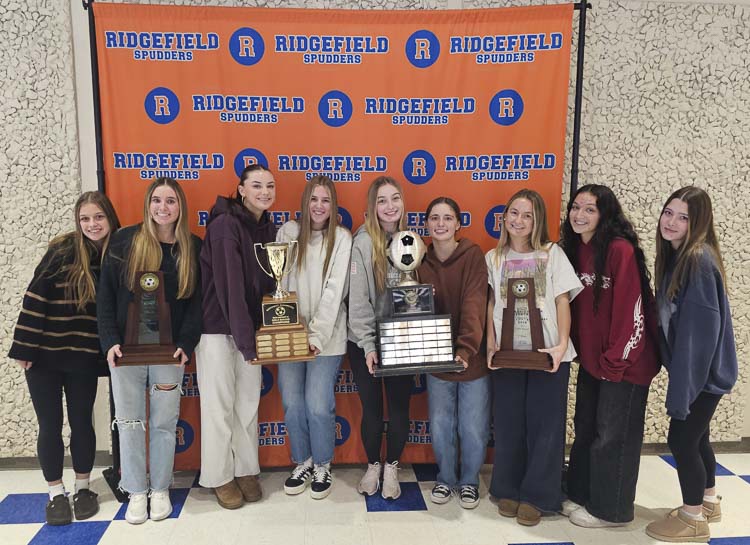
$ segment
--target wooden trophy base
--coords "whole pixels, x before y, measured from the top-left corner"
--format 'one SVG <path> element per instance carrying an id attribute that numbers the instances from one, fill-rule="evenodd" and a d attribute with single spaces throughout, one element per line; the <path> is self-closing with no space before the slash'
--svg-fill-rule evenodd
<path id="1" fill-rule="evenodd" d="M 115 366 L 154 365 L 180 364 L 180 360 L 173 357 L 177 349 L 176 345 L 166 345 L 145 344 L 141 345 L 124 345 L 121 347 L 122 357 L 116 359 Z"/>
<path id="2" fill-rule="evenodd" d="M 551 357 L 547 354 L 534 351 L 505 350 L 501 350 L 494 353 L 492 360 L 492 369 L 509 369 L 540 370 L 547 371 L 551 370 L 553 366 Z"/>
<path id="3" fill-rule="evenodd" d="M 293 325 L 283 326 L 262 326 L 256 333 L 256 351 L 258 358 L 251 363 L 255 364 L 267 364 L 309 361 L 315 358 L 314 352 L 310 352 L 308 334 L 305 327 L 301 322 Z"/>

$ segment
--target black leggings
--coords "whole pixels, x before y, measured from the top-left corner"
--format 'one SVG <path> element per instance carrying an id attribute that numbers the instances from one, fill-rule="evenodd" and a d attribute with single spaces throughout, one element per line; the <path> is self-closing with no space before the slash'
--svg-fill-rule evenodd
<path id="1" fill-rule="evenodd" d="M 684 505 L 696 506 L 702 504 L 705 490 L 715 486 L 715 478 L 716 462 L 713 450 L 710 443 L 710 422 L 722 396 L 718 394 L 713 394 L 702 392 L 689 408 L 689 414 L 685 420 L 671 419 L 668 435 L 668 444 L 675 459 Z"/>
<path id="2" fill-rule="evenodd" d="M 38 419 L 39 431 L 37 446 L 38 456 L 45 480 L 52 482 L 62 479 L 63 471 L 64 447 L 62 436 L 63 415 L 62 398 L 64 389 L 67 409 L 68 422 L 71 430 L 70 449 L 75 472 L 81 474 L 90 473 L 93 467 L 96 445 L 92 414 L 97 388 L 98 377 L 92 374 L 72 373 L 32 366 L 25 374 L 33 405 Z"/>
<path id="3" fill-rule="evenodd" d="M 368 371 L 364 352 L 354 343 L 348 342 L 347 352 L 350 365 L 357 385 L 362 406 L 361 436 L 369 463 L 380 462 L 382 439 L 384 429 L 383 412 L 383 385 L 387 399 L 389 419 L 387 431 L 386 462 L 398 461 L 408 439 L 409 427 L 409 408 L 413 379 L 412 375 L 377 378 L 371 375 Z"/>

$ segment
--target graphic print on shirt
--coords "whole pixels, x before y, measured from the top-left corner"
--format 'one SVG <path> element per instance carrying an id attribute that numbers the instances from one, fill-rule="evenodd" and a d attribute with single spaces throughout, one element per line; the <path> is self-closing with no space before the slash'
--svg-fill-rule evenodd
<path id="1" fill-rule="evenodd" d="M 579 273 L 579 278 L 583 284 L 587 287 L 593 287 L 595 283 L 596 279 L 596 273 Z M 607 276 L 602 276 L 602 289 L 609 289 L 611 286 L 611 278 Z"/>
<path id="2" fill-rule="evenodd" d="M 645 323 L 642 307 L 642 295 L 639 295 L 633 309 L 633 313 L 634 331 L 624 348 L 622 358 L 622 359 L 627 361 L 630 351 L 636 347 L 640 341 L 645 327 Z"/>

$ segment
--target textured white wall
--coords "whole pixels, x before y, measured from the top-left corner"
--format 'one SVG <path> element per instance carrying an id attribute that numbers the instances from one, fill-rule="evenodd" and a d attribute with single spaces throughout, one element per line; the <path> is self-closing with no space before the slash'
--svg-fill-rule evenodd
<path id="1" fill-rule="evenodd" d="M 713 429 L 714 439 L 727 441 L 750 435 L 750 417 L 743 417 L 750 386 L 746 362 L 750 349 L 750 184 L 750 11 L 750 0 L 722 3 L 626 2 L 595 1 L 588 18 L 580 173 L 580 183 L 595 182 L 609 184 L 620 197 L 652 257 L 657 214 L 664 199 L 675 188 L 692 182 L 706 188 L 713 198 L 729 279 L 730 297 L 741 364 L 740 386 L 719 407 Z M 0 4 L 0 77 L 3 82 L 0 118 L 5 121 L 0 128 L 0 210 L 5 220 L 0 228 L 0 329 L 0 457 L 34 455 L 36 426 L 23 376 L 6 357 L 22 294 L 49 237 L 72 227 L 70 209 L 80 191 L 96 187 L 86 19 L 78 0 L 51 4 L 45 0 L 9 1 Z M 495 7 L 553 2 L 464 0 L 298 1 L 272 0 L 267 2 L 153 0 L 147 3 L 239 6 L 387 9 L 438 9 Z M 665 442 L 667 422 L 663 411 L 664 377 L 660 375 L 651 390 L 646 441 Z M 572 61 L 570 104 L 572 113 L 575 56 Z M 100 405 L 98 422 L 106 421 L 106 412 Z"/>

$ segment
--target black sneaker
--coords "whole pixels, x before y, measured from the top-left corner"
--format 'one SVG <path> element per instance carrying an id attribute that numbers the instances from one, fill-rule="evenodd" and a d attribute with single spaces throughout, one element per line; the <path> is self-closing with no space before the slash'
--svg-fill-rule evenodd
<path id="1" fill-rule="evenodd" d="M 311 497 L 314 499 L 322 499 L 326 497 L 330 494 L 332 485 L 332 476 L 329 467 L 323 465 L 315 467 L 312 480 L 311 491 Z"/>
<path id="2" fill-rule="evenodd" d="M 68 498 L 63 494 L 58 494 L 46 504 L 46 521 L 48 525 L 57 526 L 71 524 L 73 516 Z"/>
<path id="3" fill-rule="evenodd" d="M 442 483 L 436 483 L 433 488 L 430 494 L 430 498 L 433 503 L 438 504 L 444 504 L 451 500 L 452 492 L 451 488 L 446 485 Z"/>
<path id="4" fill-rule="evenodd" d="M 303 492 L 312 478 L 313 468 L 304 464 L 298 464 L 284 483 L 284 490 L 287 495 L 296 495 Z"/>
<path id="5" fill-rule="evenodd" d="M 99 510 L 99 506 L 97 498 L 97 494 L 88 489 L 82 489 L 77 493 L 73 495 L 73 505 L 75 517 L 78 520 L 83 520 L 93 517 Z"/>
<path id="6" fill-rule="evenodd" d="M 479 496 L 478 487 L 471 485 L 464 485 L 460 487 L 459 498 L 459 502 L 462 508 L 467 509 L 473 509 L 477 507 L 479 503 Z"/>

